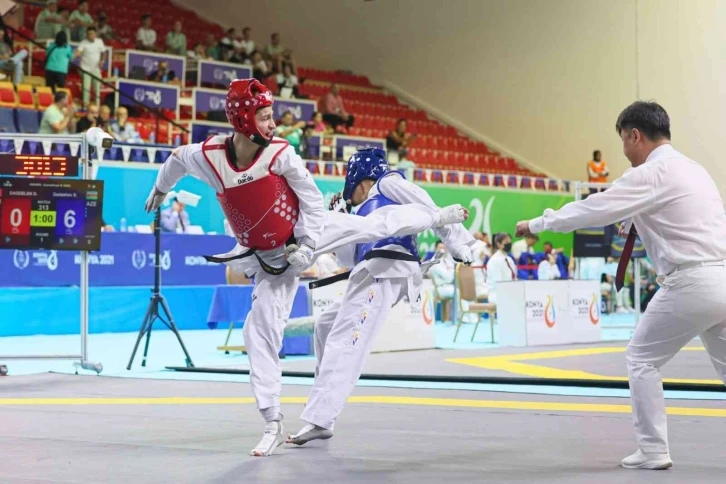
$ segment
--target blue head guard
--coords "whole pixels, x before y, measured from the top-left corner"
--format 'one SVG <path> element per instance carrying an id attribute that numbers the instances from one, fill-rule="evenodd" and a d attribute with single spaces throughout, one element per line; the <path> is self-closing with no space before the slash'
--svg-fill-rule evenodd
<path id="1" fill-rule="evenodd" d="M 389 171 L 389 167 L 386 158 L 386 152 L 379 148 L 366 148 L 357 151 L 348 161 L 347 170 L 343 195 L 344 200 L 350 200 L 355 189 L 362 180 L 369 179 L 376 181 Z"/>

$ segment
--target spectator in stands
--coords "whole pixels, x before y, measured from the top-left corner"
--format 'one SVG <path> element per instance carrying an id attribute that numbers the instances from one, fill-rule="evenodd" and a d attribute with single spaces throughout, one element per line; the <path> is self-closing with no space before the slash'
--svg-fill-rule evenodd
<path id="1" fill-rule="evenodd" d="M 242 31 L 242 38 L 238 42 L 235 48 L 239 47 L 244 54 L 246 58 L 251 58 L 251 57 L 255 51 L 255 42 L 251 38 L 251 27 L 245 27 Z"/>
<path id="2" fill-rule="evenodd" d="M 299 81 L 297 76 L 293 74 L 292 68 L 288 65 L 285 65 L 282 72 L 277 75 L 276 79 L 280 92 L 277 94 L 282 94 L 282 89 L 285 88 L 289 89 L 293 97 L 298 97 L 298 89 Z"/>
<path id="3" fill-rule="evenodd" d="M 323 120 L 323 116 L 321 112 L 317 111 L 314 112 L 311 120 L 308 124 L 308 126 L 312 131 L 314 133 L 324 133 L 328 130 Z"/>
<path id="4" fill-rule="evenodd" d="M 109 42 L 119 40 L 117 35 L 114 32 L 112 28 L 108 23 L 108 18 L 106 13 L 102 11 L 99 13 L 97 26 L 96 27 L 98 37 L 105 42 Z"/>
<path id="5" fill-rule="evenodd" d="M 54 102 L 44 111 L 39 128 L 39 134 L 68 134 L 75 131 L 75 122 L 74 118 L 75 110 L 74 106 L 70 103 L 66 92 L 59 91 L 54 94 Z"/>
<path id="6" fill-rule="evenodd" d="M 88 129 L 99 126 L 99 109 L 97 105 L 93 103 L 89 103 L 87 106 L 87 112 L 86 116 L 77 121 L 76 126 L 76 133 L 85 133 Z"/>
<path id="7" fill-rule="evenodd" d="M 291 49 L 285 49 L 279 57 L 275 65 L 275 72 L 279 73 L 282 72 L 285 67 L 289 66 L 293 74 L 296 74 L 297 72 L 295 60 L 293 58 Z"/>
<path id="8" fill-rule="evenodd" d="M 188 212 L 185 209 L 185 204 L 181 202 L 175 197 L 171 206 L 161 211 L 161 221 L 160 226 L 162 231 L 175 233 L 178 232 L 185 233 L 190 225 L 190 220 Z"/>
<path id="9" fill-rule="evenodd" d="M 40 12 L 36 20 L 34 31 L 37 40 L 48 39 L 54 39 L 56 32 L 56 25 L 62 24 L 64 21 L 60 14 L 59 15 L 57 0 L 49 0 L 46 4 L 46 8 Z"/>
<path id="10" fill-rule="evenodd" d="M 538 266 L 538 280 L 553 280 L 561 278 L 561 274 L 558 266 L 556 260 L 556 255 L 552 253 L 547 254 L 545 259 L 542 260 Z"/>
<path id="11" fill-rule="evenodd" d="M 89 74 L 82 74 L 82 96 L 83 106 L 87 106 L 90 102 L 91 90 L 91 84 L 93 84 L 93 90 L 99 100 L 100 98 L 101 82 L 99 80 L 102 76 L 102 69 L 107 57 L 106 47 L 103 41 L 97 37 L 97 32 L 95 27 L 91 26 L 86 30 L 86 38 L 81 42 L 76 50 L 74 57 L 80 57 L 80 68 L 99 79 L 93 79 Z"/>
<path id="12" fill-rule="evenodd" d="M 246 62 L 250 57 L 251 53 L 248 53 L 245 39 L 244 34 L 238 29 L 233 29 L 234 32 L 231 38 L 231 42 L 232 52 L 230 59 L 231 62 L 242 63 Z M 253 46 L 254 49 L 254 43 Z"/>
<path id="13" fill-rule="evenodd" d="M 302 121 L 295 123 L 293 115 L 290 111 L 286 111 L 283 115 L 278 126 L 274 129 L 274 135 L 286 139 L 295 150 L 297 154 L 302 154 L 303 145 L 303 130 L 306 126 L 306 122 Z"/>
<path id="14" fill-rule="evenodd" d="M 272 33 L 271 36 L 271 42 L 265 46 L 264 50 L 266 59 L 270 61 L 274 64 L 276 64 L 281 56 L 285 49 L 280 42 L 280 33 Z"/>
<path id="15" fill-rule="evenodd" d="M 70 10 L 63 7 L 58 7 L 58 14 L 60 18 L 60 21 L 54 25 L 54 38 L 57 33 L 62 31 L 65 32 L 67 39 L 71 39 L 70 16 Z"/>
<path id="16" fill-rule="evenodd" d="M 208 33 L 205 38 L 205 43 L 206 55 L 210 58 L 214 60 L 221 60 L 221 55 L 218 43 L 212 33 Z"/>
<path id="17" fill-rule="evenodd" d="M 320 99 L 318 105 L 320 110 L 323 114 L 323 119 L 336 131 L 344 132 L 346 129 L 341 129 L 342 125 L 346 125 L 348 129 L 354 125 L 354 117 L 346 112 L 344 106 L 342 97 L 339 93 L 339 89 L 337 84 L 331 83 L 331 90 Z"/>
<path id="18" fill-rule="evenodd" d="M 508 254 L 512 249 L 511 236 L 507 233 L 497 233 L 494 237 L 494 245 L 496 250 L 487 263 L 487 283 L 489 287 L 489 293 L 488 298 L 490 302 L 496 303 L 496 287 L 499 282 L 517 280 L 517 267 L 512 258 Z"/>
<path id="19" fill-rule="evenodd" d="M 389 133 L 386 139 L 386 148 L 390 151 L 397 151 L 401 159 L 405 158 L 408 153 L 408 146 L 418 135 L 407 132 L 407 119 L 402 118 L 397 121 L 396 129 L 390 132 Z"/>
<path id="20" fill-rule="evenodd" d="M 28 55 L 27 49 L 21 49 L 14 53 L 13 48 L 13 42 L 7 31 L 1 23 L 0 25 L 0 69 L 11 73 L 14 85 L 20 84 L 23 80 L 23 61 Z"/>
<path id="21" fill-rule="evenodd" d="M 111 111 L 110 107 L 104 104 L 100 106 L 99 111 L 98 127 L 102 129 L 107 132 L 109 132 L 111 121 Z"/>
<path id="22" fill-rule="evenodd" d="M 519 260 L 522 254 L 526 252 L 526 253 L 533 254 L 535 253 L 534 246 L 540 238 L 535 234 L 530 234 L 525 238 L 519 240 L 512 245 L 511 253 L 514 260 Z"/>
<path id="23" fill-rule="evenodd" d="M 89 6 L 87 0 L 79 0 L 77 10 L 73 11 L 69 18 L 71 31 L 71 41 L 79 42 L 86 38 L 86 33 L 88 28 L 95 25 L 95 22 L 89 12 Z"/>
<path id="24" fill-rule="evenodd" d="M 200 43 L 194 45 L 193 49 L 187 52 L 187 58 L 194 61 L 203 60 L 214 60 L 212 57 L 208 56 L 205 46 Z"/>
<path id="25" fill-rule="evenodd" d="M 57 87 L 65 88 L 66 75 L 67 77 L 70 61 L 73 56 L 73 51 L 71 47 L 68 43 L 66 32 L 62 30 L 56 34 L 55 41 L 49 44 L 46 49 L 45 73 L 46 85 L 50 87 L 55 92 Z"/>
<path id="26" fill-rule="evenodd" d="M 219 47 L 221 59 L 222 61 L 231 62 L 234 54 L 234 49 L 233 42 L 238 34 L 237 29 L 233 28 L 229 28 L 226 32 L 224 37 L 219 41 Z"/>
<path id="27" fill-rule="evenodd" d="M 152 17 L 148 14 L 146 14 L 141 17 L 142 25 L 138 30 L 136 36 L 136 47 L 138 50 L 151 51 L 155 51 L 157 50 L 156 46 L 157 34 L 155 30 L 151 27 L 152 23 Z"/>
<path id="28" fill-rule="evenodd" d="M 264 83 L 265 80 L 270 73 L 270 68 L 268 62 L 264 60 L 262 56 L 259 52 L 255 52 L 252 59 L 253 75 L 254 78 Z"/>
<path id="29" fill-rule="evenodd" d="M 166 35 L 166 51 L 171 54 L 184 56 L 187 50 L 187 40 L 186 36 L 182 31 L 182 22 L 178 20 L 174 22 L 172 30 Z"/>
<path id="30" fill-rule="evenodd" d="M 153 82 L 157 82 L 164 83 L 175 81 L 177 78 L 175 71 L 169 70 L 168 65 L 168 61 L 163 60 L 159 62 L 157 70 L 152 72 L 149 76 L 148 80 Z"/>
<path id="31" fill-rule="evenodd" d="M 430 276 L 434 285 L 437 297 L 443 301 L 453 300 L 455 289 L 455 262 L 449 253 L 444 244 L 441 240 L 437 240 L 435 246 L 435 252 L 443 251 L 447 253 L 438 264 L 433 265 L 429 271 Z M 450 321 L 450 315 L 445 314 L 441 317 L 446 321 Z"/>
<path id="32" fill-rule="evenodd" d="M 116 119 L 111 122 L 110 127 L 110 133 L 118 142 L 137 143 L 141 143 L 143 142 L 133 123 L 128 122 L 128 109 L 121 105 L 116 111 Z"/>
<path id="33" fill-rule="evenodd" d="M 601 159 L 601 153 L 598 149 L 593 152 L 593 160 L 588 162 L 588 181 L 591 183 L 606 183 L 609 173 L 606 162 Z M 595 189 L 591 189 L 591 194 L 602 190 L 600 189 Z"/>

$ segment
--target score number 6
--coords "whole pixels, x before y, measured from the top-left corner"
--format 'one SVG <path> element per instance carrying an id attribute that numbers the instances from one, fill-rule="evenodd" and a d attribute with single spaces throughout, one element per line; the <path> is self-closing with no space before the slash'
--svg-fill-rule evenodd
<path id="1" fill-rule="evenodd" d="M 66 211 L 63 217 L 63 221 L 65 228 L 70 230 L 74 228 L 76 224 L 76 212 L 73 210 L 70 210 Z"/>

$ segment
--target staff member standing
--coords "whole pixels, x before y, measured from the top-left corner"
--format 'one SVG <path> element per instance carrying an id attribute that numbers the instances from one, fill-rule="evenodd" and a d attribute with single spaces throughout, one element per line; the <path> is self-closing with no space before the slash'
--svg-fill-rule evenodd
<path id="1" fill-rule="evenodd" d="M 696 336 L 700 337 L 720 378 L 726 383 L 726 227 L 726 216 L 723 203 L 713 179 L 702 166 L 678 152 L 670 145 L 670 124 L 667 112 L 656 103 L 638 101 L 626 108 L 617 119 L 616 128 L 622 140 L 624 153 L 633 166 L 606 191 L 566 205 L 558 211 L 546 209 L 542 217 L 517 223 L 517 235 L 544 231 L 570 232 L 583 227 L 608 225 L 632 217 L 626 224 L 628 236 L 624 253 L 634 244 L 636 228 L 656 271 L 661 288 L 649 304 L 626 350 L 626 356 L 633 407 L 634 426 L 639 446 L 638 451 L 621 462 L 624 468 L 664 469 L 672 466 L 668 444 L 665 406 L 660 368 Z M 621 257 L 616 284 L 621 289 L 628 257 Z"/>
<path id="2" fill-rule="evenodd" d="M 494 246 L 496 250 L 489 260 L 486 267 L 487 272 L 488 296 L 489 303 L 497 303 L 497 296 L 496 289 L 499 282 L 513 281 L 517 279 L 517 267 L 513 259 L 509 255 L 512 248 L 511 236 L 507 233 L 497 233 L 494 237 Z"/>

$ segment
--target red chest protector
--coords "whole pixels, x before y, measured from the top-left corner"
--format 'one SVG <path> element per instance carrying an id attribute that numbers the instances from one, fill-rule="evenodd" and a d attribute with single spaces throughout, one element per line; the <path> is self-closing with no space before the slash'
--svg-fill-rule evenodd
<path id="1" fill-rule="evenodd" d="M 275 137 L 268 147 L 262 150 L 252 164 L 244 170 L 237 169 L 229 159 L 226 140 L 231 139 L 224 136 L 212 136 L 203 143 L 203 154 L 212 167 L 223 186 L 223 192 L 217 194 L 222 209 L 240 245 L 254 250 L 269 250 L 284 246 L 291 236 L 299 215 L 298 198 L 289 186 L 285 178 L 271 172 L 270 168 L 277 158 L 290 145 L 285 141 Z"/>

